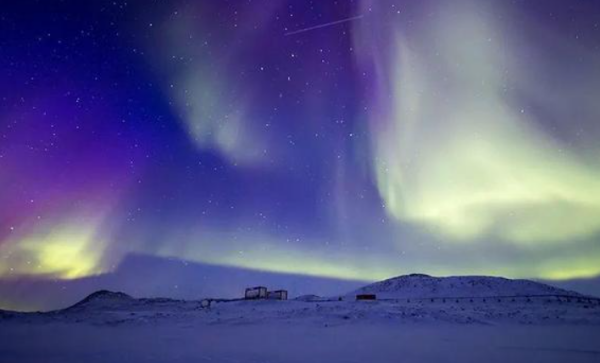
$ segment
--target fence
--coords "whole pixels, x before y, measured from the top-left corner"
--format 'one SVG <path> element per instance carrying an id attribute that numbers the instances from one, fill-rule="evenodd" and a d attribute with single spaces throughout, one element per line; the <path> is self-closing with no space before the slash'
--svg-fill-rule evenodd
<path id="1" fill-rule="evenodd" d="M 377 300 L 382 301 L 386 301 L 402 303 L 532 303 L 536 302 L 555 303 L 575 303 L 593 305 L 600 305 L 600 298 L 583 296 L 563 295 L 503 295 L 501 296 L 480 296 L 466 297 L 462 296 L 458 297 L 422 297 L 400 298 L 382 298 Z"/>
<path id="2" fill-rule="evenodd" d="M 474 303 L 541 303 L 557 303 L 585 304 L 595 306 L 600 306 L 600 298 L 584 296 L 564 295 L 501 295 L 497 296 L 481 296 L 467 297 L 463 296 L 455 297 L 421 297 L 399 298 L 376 298 L 377 301 L 404 303 L 412 304 L 413 303 L 440 303 L 444 304 L 448 303 L 465 303 L 469 304 Z M 216 303 L 225 302 L 243 301 L 245 298 L 229 299 L 214 299 L 205 299 L 201 301 L 200 308 L 209 308 Z M 342 300 L 338 299 L 324 299 L 311 301 L 317 303 L 338 302 Z"/>

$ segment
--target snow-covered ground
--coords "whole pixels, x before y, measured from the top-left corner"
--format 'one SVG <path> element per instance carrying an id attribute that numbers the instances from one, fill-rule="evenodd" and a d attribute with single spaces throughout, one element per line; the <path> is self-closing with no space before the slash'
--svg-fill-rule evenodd
<path id="1" fill-rule="evenodd" d="M 571 300 L 550 298 L 494 298 L 456 299 L 403 299 L 383 301 L 355 301 L 348 296 L 342 301 L 335 299 L 325 301 L 313 296 L 289 301 L 245 301 L 213 302 L 210 308 L 203 308 L 201 302 L 164 299 L 136 299 L 121 293 L 100 292 L 65 310 L 40 314 L 0 313 L 0 363 L 55 362 L 246 362 L 250 363 L 283 362 L 549 362 L 600 362 L 600 305 L 595 301 L 579 300 L 575 294 Z M 519 282 L 524 289 L 510 290 L 516 295 L 530 294 L 540 287 Z M 407 284 L 392 290 L 387 283 L 379 286 L 389 293 L 408 290 Z M 413 282 L 423 277 L 410 277 Z"/>
<path id="2" fill-rule="evenodd" d="M 427 303 L 334 301 L 329 302 L 279 301 L 242 301 L 218 303 L 207 309 L 202 309 L 199 302 L 160 300 L 109 299 L 90 302 L 66 311 L 48 314 L 7 315 L 0 320 L 0 362 L 61 362 L 288 362 L 581 362 L 600 362 L 600 307 L 582 303 L 468 302 Z"/>
<path id="3" fill-rule="evenodd" d="M 68 363 L 73 362 L 105 363 L 134 362 L 174 362 L 178 363 L 207 362 L 225 363 L 234 362 L 254 363 L 359 362 L 393 363 L 402 362 L 573 362 L 600 362 L 600 350 L 598 345 L 600 330 L 597 326 L 522 326 L 508 325 L 498 326 L 464 325 L 374 324 L 359 322 L 350 325 L 324 326 L 279 324 L 199 325 L 189 322 L 178 324 L 159 324 L 118 326 L 79 324 L 25 325 L 1 324 L 0 329 L 0 362 Z"/>

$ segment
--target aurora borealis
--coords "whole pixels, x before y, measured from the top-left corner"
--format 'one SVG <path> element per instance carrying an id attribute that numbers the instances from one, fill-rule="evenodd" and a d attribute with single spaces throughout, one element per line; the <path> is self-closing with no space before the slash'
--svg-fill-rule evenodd
<path id="1" fill-rule="evenodd" d="M 72 280 L 114 272 L 128 255 L 144 255 L 221 266 L 340 279 L 375 280 L 412 272 L 441 275 L 484 274 L 560 280 L 600 276 L 600 5 L 597 1 L 410 0 L 302 1 L 298 0 L 160 1 L 72 1 L 7 1 L 0 15 L 0 280 Z"/>

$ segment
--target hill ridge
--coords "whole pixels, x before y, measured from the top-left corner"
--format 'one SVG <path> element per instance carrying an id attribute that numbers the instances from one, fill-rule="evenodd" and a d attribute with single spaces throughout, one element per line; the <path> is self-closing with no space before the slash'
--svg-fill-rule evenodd
<path id="1" fill-rule="evenodd" d="M 525 279 L 511 279 L 503 277 L 474 275 L 460 276 L 436 277 L 423 274 L 410 274 L 394 277 L 367 285 L 351 292 L 347 295 L 366 294 L 376 294 L 382 298 L 416 298 L 439 297 L 465 297 L 510 296 L 553 295 L 565 295 L 580 297 L 584 295 L 571 291 L 551 286 L 546 284 Z"/>

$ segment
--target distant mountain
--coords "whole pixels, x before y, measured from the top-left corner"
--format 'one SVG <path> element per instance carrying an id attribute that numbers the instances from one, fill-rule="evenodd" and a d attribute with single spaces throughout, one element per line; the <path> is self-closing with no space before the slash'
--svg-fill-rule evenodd
<path id="1" fill-rule="evenodd" d="M 198 300 L 206 297 L 223 298 L 234 298 L 243 296 L 245 287 L 262 285 L 272 289 L 287 289 L 290 297 L 308 294 L 316 294 L 321 296 L 338 295 L 364 285 L 368 281 L 344 280 L 315 276 L 298 275 L 263 271 L 225 266 L 220 266 L 146 255 L 129 255 L 114 272 L 79 279 L 63 280 L 53 278 L 21 277 L 9 279 L 0 279 L 0 309 L 24 311 L 45 311 L 65 308 L 96 290 L 107 289 L 114 291 L 125 291 L 135 297 L 152 297 L 165 296 L 175 299 Z"/>
<path id="2" fill-rule="evenodd" d="M 431 297 L 470 297 L 503 296 L 548 295 L 559 295 L 582 296 L 578 293 L 550 286 L 542 283 L 521 279 L 514 280 L 500 277 L 474 276 L 434 277 L 422 274 L 411 274 L 388 279 L 365 286 L 348 294 L 353 296 L 357 294 L 376 294 L 380 298 L 408 298 Z"/>
<path id="3" fill-rule="evenodd" d="M 312 301 L 317 301 L 323 298 L 319 296 L 312 294 L 306 294 L 308 295 L 304 295 L 296 297 L 294 300 L 299 301 L 303 301 L 307 302 Z"/>
<path id="4" fill-rule="evenodd" d="M 132 297 L 122 292 L 114 292 L 106 290 L 101 290 L 93 293 L 77 303 L 66 309 L 63 311 L 75 311 L 87 309 L 91 309 L 100 310 L 104 308 L 112 308 L 118 305 L 126 305 L 137 301 Z"/>

